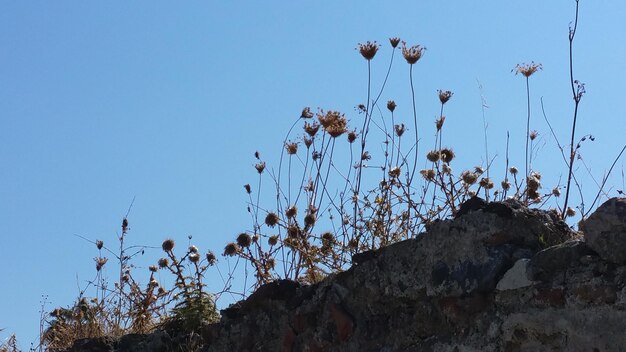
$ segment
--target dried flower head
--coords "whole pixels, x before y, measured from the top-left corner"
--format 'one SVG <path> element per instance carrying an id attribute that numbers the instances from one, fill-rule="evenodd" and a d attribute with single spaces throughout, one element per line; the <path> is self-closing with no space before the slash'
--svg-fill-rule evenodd
<path id="1" fill-rule="evenodd" d="M 215 255 L 212 251 L 208 251 L 206 254 L 206 257 L 208 264 L 212 266 L 213 265 L 216 263 L 217 259 Z"/>
<path id="2" fill-rule="evenodd" d="M 320 125 L 316 122 L 315 122 L 311 124 L 305 122 L 304 127 L 305 132 L 311 137 L 314 137 L 318 131 L 320 127 Z"/>
<path id="3" fill-rule="evenodd" d="M 326 132 L 334 138 L 338 137 L 347 131 L 347 121 L 343 114 L 336 111 L 329 111 L 324 114 L 322 110 L 318 115 L 318 119 L 320 123 L 323 127 Z"/>
<path id="4" fill-rule="evenodd" d="M 415 45 L 408 48 L 406 47 L 406 43 L 402 42 L 403 45 L 402 50 L 403 55 L 406 61 L 411 65 L 415 64 L 422 56 L 426 48 L 419 45 Z"/>
<path id="5" fill-rule="evenodd" d="M 513 166 L 509 168 L 509 172 L 514 175 L 516 175 L 518 173 L 518 169 L 514 166 Z"/>
<path id="6" fill-rule="evenodd" d="M 285 211 L 285 215 L 290 219 L 294 218 L 297 214 L 297 208 L 295 205 L 290 207 Z"/>
<path id="7" fill-rule="evenodd" d="M 288 143 L 285 143 L 285 148 L 287 152 L 289 155 L 293 155 L 297 153 L 298 147 L 298 143 L 296 142 L 292 142 Z"/>
<path id="8" fill-rule="evenodd" d="M 109 258 L 103 257 L 95 257 L 94 260 L 96 264 L 96 270 L 99 271 L 101 270 L 103 266 L 107 263 L 108 259 Z"/>
<path id="9" fill-rule="evenodd" d="M 250 194 L 251 192 L 251 186 L 249 184 L 245 184 L 247 185 L 244 185 L 244 190 L 245 188 L 246 193 Z"/>
<path id="10" fill-rule="evenodd" d="M 269 213 L 268 213 L 265 219 L 265 224 L 270 227 L 274 227 L 279 221 L 279 216 L 275 213 L 271 212 Z"/>
<path id="11" fill-rule="evenodd" d="M 542 70 L 542 66 L 543 65 L 532 62 L 529 64 L 518 64 L 511 70 L 517 75 L 518 73 L 521 74 L 527 78 L 539 70 Z"/>
<path id="12" fill-rule="evenodd" d="M 427 159 L 432 162 L 436 162 L 440 160 L 441 154 L 439 151 L 434 151 L 434 150 L 427 153 Z"/>
<path id="13" fill-rule="evenodd" d="M 474 184 L 477 180 L 478 176 L 477 174 L 469 171 L 465 171 L 461 174 L 461 178 L 465 184 L 470 185 Z"/>
<path id="14" fill-rule="evenodd" d="M 197 253 L 191 253 L 188 257 L 188 258 L 190 262 L 195 263 L 199 262 L 200 258 L 200 255 Z"/>
<path id="15" fill-rule="evenodd" d="M 441 157 L 441 158 L 444 162 L 449 163 L 453 160 L 455 156 L 454 152 L 450 149 L 449 148 L 445 148 L 441 150 L 440 149 Z"/>
<path id="16" fill-rule="evenodd" d="M 356 131 L 350 131 L 347 136 L 348 141 L 349 143 L 353 143 L 356 139 L 357 138 L 357 134 Z"/>
<path id="17" fill-rule="evenodd" d="M 301 114 L 301 118 L 311 118 L 315 115 L 311 112 L 310 107 L 304 107 Z"/>
<path id="18" fill-rule="evenodd" d="M 482 178 L 479 183 L 480 186 L 486 189 L 491 189 L 494 187 L 494 183 L 492 182 L 490 178 Z"/>
<path id="19" fill-rule="evenodd" d="M 394 126 L 396 135 L 399 137 L 401 137 L 404 133 L 406 129 L 405 130 L 405 125 L 402 123 Z"/>
<path id="20" fill-rule="evenodd" d="M 158 270 L 157 266 L 153 265 L 149 266 L 149 271 L 154 272 L 156 272 Z"/>
<path id="21" fill-rule="evenodd" d="M 442 169 L 443 173 L 450 175 L 452 174 L 452 170 L 450 166 L 446 163 L 445 163 L 442 165 Z"/>
<path id="22" fill-rule="evenodd" d="M 531 141 L 536 139 L 536 138 L 538 134 L 539 133 L 535 130 L 534 130 L 529 133 L 529 137 Z"/>
<path id="23" fill-rule="evenodd" d="M 278 242 L 278 236 L 274 235 L 268 238 L 268 244 L 271 246 L 275 246 Z"/>
<path id="24" fill-rule="evenodd" d="M 378 50 L 379 46 L 376 42 L 376 41 L 372 42 L 368 41 L 364 44 L 358 43 L 359 47 L 358 49 L 360 53 L 365 59 L 369 61 L 370 60 L 375 56 Z"/>
<path id="25" fill-rule="evenodd" d="M 311 138 L 303 137 L 303 142 L 308 150 L 309 148 L 312 144 L 313 143 L 313 139 Z"/>
<path id="26" fill-rule="evenodd" d="M 539 189 L 541 185 L 540 182 L 539 178 L 535 177 L 534 175 L 530 175 L 527 180 L 527 185 L 528 189 L 535 190 L 535 191 Z"/>
<path id="27" fill-rule="evenodd" d="M 560 188 L 556 187 L 552 190 L 552 194 L 557 197 L 559 197 L 561 194 Z"/>
<path id="28" fill-rule="evenodd" d="M 287 233 L 288 237 L 294 239 L 300 237 L 301 231 L 299 227 L 295 225 L 291 224 L 293 225 L 289 225 L 287 229 Z"/>
<path id="29" fill-rule="evenodd" d="M 263 160 L 263 162 L 260 162 L 255 165 L 255 168 L 259 174 L 262 174 L 266 166 L 266 164 Z"/>
<path id="30" fill-rule="evenodd" d="M 158 262 L 158 266 L 161 268 L 165 268 L 169 266 L 169 260 L 166 258 L 160 258 Z"/>
<path id="31" fill-rule="evenodd" d="M 420 173 L 425 179 L 430 181 L 434 180 L 436 174 L 434 170 L 430 169 L 423 169 L 425 170 L 421 170 Z"/>
<path id="32" fill-rule="evenodd" d="M 389 172 L 389 176 L 393 178 L 396 178 L 400 176 L 401 170 L 399 167 L 392 167 Z"/>
<path id="33" fill-rule="evenodd" d="M 269 258 L 266 263 L 266 264 L 269 270 L 270 269 L 274 269 L 275 267 L 275 259 L 273 258 Z"/>
<path id="34" fill-rule="evenodd" d="M 96 246 L 98 250 L 101 250 L 103 247 L 103 241 L 101 240 L 96 240 Z"/>
<path id="35" fill-rule="evenodd" d="M 502 189 L 505 191 L 508 191 L 509 190 L 511 185 L 509 181 L 507 180 L 505 180 L 501 182 Z"/>
<path id="36" fill-rule="evenodd" d="M 435 122 L 437 131 L 441 130 L 442 127 L 445 121 L 446 117 L 444 116 L 439 116 L 441 117 L 437 118 Z"/>
<path id="37" fill-rule="evenodd" d="M 335 241 L 335 237 L 333 233 L 329 232 L 326 232 L 322 234 L 321 237 L 323 243 L 332 243 Z"/>
<path id="38" fill-rule="evenodd" d="M 304 218 L 304 226 L 308 228 L 314 225 L 316 221 L 316 215 L 313 213 L 308 213 Z"/>
<path id="39" fill-rule="evenodd" d="M 237 238 L 236 241 L 239 246 L 243 248 L 246 248 L 250 246 L 252 242 L 251 236 L 249 234 L 245 233 L 241 233 Z"/>
<path id="40" fill-rule="evenodd" d="M 394 111 L 397 106 L 395 102 L 396 101 L 390 100 L 387 103 L 387 107 L 390 112 L 394 112 Z"/>
<path id="41" fill-rule="evenodd" d="M 175 244 L 174 240 L 170 239 L 166 239 L 162 244 L 162 248 L 165 252 L 169 252 L 174 248 Z"/>
<path id="42" fill-rule="evenodd" d="M 438 90 L 438 94 L 441 104 L 444 104 L 452 97 L 453 93 L 452 91 L 446 90 L 447 91 Z"/>
<path id="43" fill-rule="evenodd" d="M 398 37 L 391 37 L 393 38 L 389 38 L 390 43 L 393 48 L 396 48 L 400 42 L 400 38 Z"/>
<path id="44" fill-rule="evenodd" d="M 196 253 L 198 252 L 198 248 L 194 245 L 192 245 L 188 248 L 188 252 L 191 253 Z"/>
<path id="45" fill-rule="evenodd" d="M 233 256 L 239 252 L 240 250 L 239 246 L 235 243 L 233 243 L 231 242 L 225 246 L 224 253 L 225 256 Z"/>
<path id="46" fill-rule="evenodd" d="M 565 213 L 566 217 L 572 217 L 576 215 L 576 210 L 570 207 L 567 208 Z"/>

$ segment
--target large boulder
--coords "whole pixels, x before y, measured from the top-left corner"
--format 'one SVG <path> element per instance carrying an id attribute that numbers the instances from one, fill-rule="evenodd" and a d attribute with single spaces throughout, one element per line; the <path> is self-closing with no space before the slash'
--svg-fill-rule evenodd
<path id="1" fill-rule="evenodd" d="M 588 246 L 595 251 L 604 259 L 616 264 L 626 264 L 626 198 L 612 198 L 603 204 L 587 219 L 581 222 L 580 229 L 583 233 Z"/>

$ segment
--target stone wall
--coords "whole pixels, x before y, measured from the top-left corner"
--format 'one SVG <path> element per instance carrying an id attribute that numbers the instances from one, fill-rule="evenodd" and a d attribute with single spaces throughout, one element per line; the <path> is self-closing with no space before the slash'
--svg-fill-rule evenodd
<path id="1" fill-rule="evenodd" d="M 515 202 L 487 203 L 474 199 L 465 204 L 457 218 L 434 223 L 415 239 L 400 242 L 381 249 L 356 255 L 350 270 L 328 277 L 317 285 L 303 286 L 291 281 L 278 281 L 261 287 L 247 299 L 223 310 L 220 322 L 203 328 L 196 335 L 178 331 L 158 331 L 149 335 L 129 335 L 117 340 L 97 339 L 77 341 L 71 351 L 160 351 L 183 350 L 216 351 L 626 351 L 626 198 L 614 198 L 604 204 L 580 226 L 582 234 L 573 232 L 554 213 L 526 208 Z"/>

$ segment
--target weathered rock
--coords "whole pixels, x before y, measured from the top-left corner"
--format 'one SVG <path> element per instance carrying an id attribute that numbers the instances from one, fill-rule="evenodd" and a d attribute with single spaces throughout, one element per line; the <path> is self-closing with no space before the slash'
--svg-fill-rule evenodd
<path id="1" fill-rule="evenodd" d="M 170 335 L 168 331 L 158 331 L 149 335 L 130 335 L 121 339 L 100 339 L 77 341 L 72 351 L 155 351 L 190 350 L 190 344 L 199 351 L 552 351 L 625 351 L 626 344 L 626 265 L 606 258 L 614 258 L 610 247 L 600 256 L 584 242 L 575 239 L 577 235 L 552 213 L 527 209 L 516 202 L 484 203 L 476 200 L 456 219 L 436 222 L 426 232 L 412 239 L 354 257 L 352 269 L 332 275 L 318 284 L 307 286 L 283 280 L 263 286 L 248 298 L 222 311 L 221 322 L 203 328 L 194 334 Z M 604 237 L 614 238 L 611 228 L 602 231 Z M 592 220 L 585 225 L 587 231 L 594 232 Z"/>
<path id="2" fill-rule="evenodd" d="M 587 219 L 580 224 L 580 230 L 584 232 L 585 239 L 590 248 L 597 252 L 603 259 L 618 264 L 626 264 L 626 198 L 612 198 L 603 204 Z"/>

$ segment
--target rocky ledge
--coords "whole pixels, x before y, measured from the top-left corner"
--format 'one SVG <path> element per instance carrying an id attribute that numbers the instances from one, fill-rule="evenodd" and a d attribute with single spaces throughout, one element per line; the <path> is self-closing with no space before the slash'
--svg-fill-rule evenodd
<path id="1" fill-rule="evenodd" d="M 261 287 L 247 299 L 222 311 L 221 321 L 193 334 L 163 330 L 147 335 L 130 335 L 117 339 L 78 340 L 70 351 L 167 351 L 191 349 L 201 351 L 626 351 L 626 198 L 614 198 L 601 205 L 594 214 L 580 224 L 580 233 L 574 232 L 552 212 L 526 208 L 513 201 L 489 203 L 474 199 L 465 204 L 456 218 L 435 223 L 416 238 L 394 244 L 379 250 L 355 255 L 350 270 L 329 277 L 315 285 L 305 286 L 289 281 L 278 281 Z"/>

